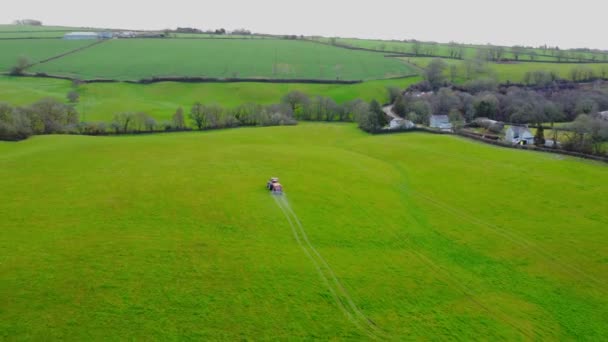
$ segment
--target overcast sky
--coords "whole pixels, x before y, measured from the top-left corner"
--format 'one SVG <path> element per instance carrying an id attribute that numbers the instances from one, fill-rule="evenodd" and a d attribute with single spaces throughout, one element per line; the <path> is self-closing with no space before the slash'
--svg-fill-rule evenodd
<path id="1" fill-rule="evenodd" d="M 444 42 L 453 41 L 469 43 L 512 45 L 519 44 L 536 46 L 544 44 L 557 45 L 564 48 L 585 47 L 608 49 L 608 5 L 605 0 L 452 0 L 384 0 L 362 1 L 325 0 L 229 0 L 225 1 L 183 0 L 153 1 L 133 0 L 102 0 L 98 1 L 80 0 L 3 0 L 0 4 L 0 23 L 8 23 L 20 18 L 38 19 L 49 25 L 59 25 L 143 29 L 159 29 L 185 26 L 206 29 L 223 27 L 227 29 L 246 28 L 256 32 L 282 34 L 294 34 L 391 39 L 413 39 Z"/>

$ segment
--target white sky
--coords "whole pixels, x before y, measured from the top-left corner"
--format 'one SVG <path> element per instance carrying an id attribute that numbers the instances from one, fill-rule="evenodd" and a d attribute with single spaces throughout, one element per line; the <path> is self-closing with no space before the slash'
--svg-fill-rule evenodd
<path id="1" fill-rule="evenodd" d="M 596 0 L 398 0 L 349 1 L 343 0 L 217 0 L 213 1 L 179 0 L 160 1 L 150 0 L 2 0 L 0 4 L 0 23 L 9 23 L 18 18 L 31 18 L 41 20 L 47 25 L 57 25 L 140 29 L 160 29 L 184 26 L 206 29 L 223 27 L 230 30 L 243 27 L 256 32 L 282 34 L 294 34 L 391 39 L 413 39 L 443 42 L 454 41 L 468 43 L 512 45 L 519 44 L 537 46 L 542 44 L 557 45 L 563 48 L 584 47 L 608 49 L 608 0 Z"/>

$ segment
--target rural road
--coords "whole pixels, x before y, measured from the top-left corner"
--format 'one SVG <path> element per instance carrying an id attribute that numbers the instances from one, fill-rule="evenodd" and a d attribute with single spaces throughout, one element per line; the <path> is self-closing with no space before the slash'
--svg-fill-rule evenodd
<path id="1" fill-rule="evenodd" d="M 390 106 L 385 106 L 382 108 L 385 114 L 386 114 L 394 119 L 402 119 L 401 117 L 396 114 L 392 111 L 393 105 L 388 105 Z"/>

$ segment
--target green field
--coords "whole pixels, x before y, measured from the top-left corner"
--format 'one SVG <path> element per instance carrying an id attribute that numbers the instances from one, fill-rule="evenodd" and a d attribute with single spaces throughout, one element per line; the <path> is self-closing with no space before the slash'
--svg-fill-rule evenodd
<path id="1" fill-rule="evenodd" d="M 423 134 L 369 136 L 349 124 L 302 124 L 294 127 L 239 129 L 212 132 L 113 137 L 39 136 L 17 143 L 0 143 L 0 225 L 4 228 L 0 246 L 1 339 L 8 340 L 239 340 L 299 339 L 485 340 L 608 340 L 608 260 L 607 237 L 608 173 L 605 165 L 561 156 L 496 148 L 455 137 Z M 286 190 L 286 201 L 278 202 L 263 189 L 267 177 L 280 175 Z"/>
<path id="2" fill-rule="evenodd" d="M 25 39 L 21 40 L 0 40 L 0 65 L 0 72 L 5 72 L 17 64 L 18 59 L 23 56 L 33 63 L 67 52 L 92 43 L 91 41 L 69 41 L 57 39 Z"/>
<path id="3" fill-rule="evenodd" d="M 332 80 L 364 80 L 379 79 L 413 74 L 411 67 L 399 60 L 384 57 L 378 53 L 359 51 L 353 51 L 302 41 L 297 41 L 262 39 L 207 39 L 203 40 L 185 39 L 131 39 L 127 40 L 112 40 L 75 54 L 36 67 L 31 70 L 83 78 L 107 78 L 125 80 L 133 80 L 157 76 L 198 76 L 228 78 L 234 77 L 247 78 L 315 79 Z"/>
<path id="4" fill-rule="evenodd" d="M 225 107 L 234 107 L 247 103 L 270 104 L 280 102 L 282 97 L 292 90 L 300 90 L 311 96 L 320 95 L 330 97 L 339 103 L 357 99 L 369 101 L 376 99 L 384 103 L 388 101 L 387 86 L 397 86 L 403 88 L 420 81 L 419 76 L 405 79 L 370 81 L 352 85 L 316 84 L 237 83 L 204 83 L 198 84 L 167 82 L 145 85 L 128 84 L 124 83 L 101 84 L 97 83 L 82 85 L 77 89 L 81 96 L 78 108 L 83 121 L 111 121 L 116 113 L 128 111 L 145 112 L 160 120 L 170 119 L 177 107 L 182 106 L 187 112 L 194 103 L 219 104 Z M 38 78 L 8 77 L 0 75 L 0 102 L 7 102 L 13 105 L 28 105 L 46 97 L 52 97 L 63 101 L 72 89 L 71 82 L 62 80 Z"/>
<path id="5" fill-rule="evenodd" d="M 326 43 L 331 43 L 333 39 L 337 44 L 380 51 L 387 51 L 397 53 L 413 53 L 414 43 L 410 42 L 392 41 L 365 39 L 347 38 L 315 38 L 317 40 Z M 540 49 L 524 48 L 518 60 L 527 61 L 531 60 L 552 62 L 559 61 L 557 57 L 553 55 L 553 51 L 544 51 Z M 420 42 L 420 55 L 430 55 L 444 57 L 450 57 L 450 44 L 442 43 L 438 43 Z M 608 62 L 608 53 L 590 52 L 581 52 L 565 50 L 562 60 L 565 61 L 569 60 L 578 61 L 579 56 L 585 59 L 598 61 Z M 474 58 L 478 51 L 485 51 L 491 46 L 463 44 L 463 58 Z M 510 47 L 503 47 L 504 53 L 502 58 L 515 59 Z M 536 54 L 531 57 L 531 53 Z"/>
<path id="6" fill-rule="evenodd" d="M 13 25 L 0 25 L 0 39 L 5 38 L 58 38 L 63 37 L 65 33 L 77 31 L 98 31 L 103 30 L 98 28 L 81 28 L 75 27 L 53 26 L 35 26 Z"/>
<path id="7" fill-rule="evenodd" d="M 608 64 L 598 63 L 550 63 L 530 62 L 508 63 L 492 63 L 490 62 L 486 64 L 494 77 L 495 75 L 499 82 L 510 82 L 519 83 L 524 82 L 524 77 L 527 72 L 541 71 L 552 72 L 556 73 L 560 77 L 566 79 L 570 79 L 570 73 L 573 69 L 582 68 L 592 70 L 597 76 L 608 77 Z M 465 62 L 461 60 L 445 59 L 444 60 L 448 66 L 455 65 L 457 69 L 458 76 L 457 80 L 461 82 L 465 80 Z M 425 69 L 434 58 L 422 57 L 404 57 L 403 60 Z M 449 74 L 449 67 L 446 73 Z"/>

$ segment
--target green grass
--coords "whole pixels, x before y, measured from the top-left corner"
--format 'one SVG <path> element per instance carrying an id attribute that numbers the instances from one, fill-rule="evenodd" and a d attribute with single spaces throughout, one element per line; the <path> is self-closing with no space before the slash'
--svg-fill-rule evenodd
<path id="1" fill-rule="evenodd" d="M 608 175 L 605 165 L 555 155 L 496 148 L 451 136 L 416 134 L 370 136 L 347 124 L 303 124 L 293 127 L 238 129 L 213 132 L 114 137 L 40 136 L 18 143 L 0 143 L 0 227 L 0 291 L 2 298 L 0 336 L 3 340 L 179 340 L 370 339 L 370 322 L 356 317 L 351 321 L 330 294 L 336 283 L 324 283 L 312 262 L 297 243 L 287 220 L 263 186 L 268 176 L 281 176 L 289 203 L 300 220 L 312 245 L 329 265 L 358 310 L 378 327 L 376 334 L 394 340 L 607 340 L 605 319 L 608 315 L 607 203 Z"/>
<path id="2" fill-rule="evenodd" d="M 335 41 L 339 44 L 355 47 L 381 51 L 387 51 L 397 53 L 414 53 L 413 48 L 415 43 L 407 42 L 378 40 L 368 39 L 346 38 L 336 38 Z M 543 51 L 542 49 L 526 48 L 523 53 L 519 56 L 519 60 L 526 61 L 534 60 L 539 61 L 555 62 L 559 60 L 553 53 L 553 51 Z M 420 42 L 421 49 L 419 53 L 428 55 L 450 57 L 450 44 L 440 43 L 430 43 Z M 595 61 L 599 61 L 608 62 L 608 53 L 590 52 L 579 52 L 566 50 L 563 60 L 578 61 L 579 56 L 588 59 L 595 57 Z M 486 51 L 490 46 L 465 44 L 463 47 L 463 58 L 474 58 L 479 50 Z M 504 51 L 503 58 L 515 59 L 510 47 L 503 47 Z M 327 43 L 331 42 L 331 38 L 317 38 L 316 40 Z M 536 55 L 533 57 L 529 54 L 533 51 Z"/>
<path id="3" fill-rule="evenodd" d="M 102 84 L 88 84 L 79 87 L 81 96 L 78 108 L 82 119 L 89 121 L 110 121 L 116 113 L 126 111 L 144 111 L 158 119 L 170 119 L 177 107 L 182 106 L 187 113 L 190 107 L 197 101 L 208 104 L 215 103 L 227 107 L 234 107 L 246 103 L 270 104 L 279 102 L 284 95 L 293 90 L 300 90 L 312 96 L 318 95 L 327 96 L 340 103 L 359 98 L 368 101 L 375 99 L 382 102 L 388 102 L 386 86 L 398 86 L 403 88 L 420 81 L 420 77 L 406 78 L 408 79 L 372 81 L 351 85 L 248 83 L 207 83 L 197 84 L 166 82 L 148 85 L 139 85 L 122 83 Z M 0 76 L 0 101 L 18 105 L 27 105 L 46 97 L 53 97 L 64 101 L 68 92 L 72 90 L 70 81 L 36 78 L 6 77 Z"/>
<path id="4" fill-rule="evenodd" d="M 570 79 L 570 73 L 573 69 L 584 68 L 593 70 L 596 75 L 601 76 L 608 77 L 608 64 L 594 63 L 551 63 L 529 62 L 521 62 L 517 63 L 488 63 L 489 69 L 497 78 L 501 82 L 509 82 L 519 83 L 524 82 L 524 77 L 527 72 L 540 71 L 554 72 L 560 77 L 566 79 Z M 461 82 L 465 81 L 465 62 L 461 60 L 444 59 L 448 66 L 455 65 L 457 69 L 458 76 L 457 81 Z M 422 68 L 426 68 L 433 58 L 423 57 L 404 57 L 403 60 Z M 449 68 L 445 73 L 449 75 Z"/>
<path id="5" fill-rule="evenodd" d="M 24 25 L 0 24 L 0 33 L 13 32 L 33 32 L 56 31 L 65 31 L 82 30 L 82 28 L 78 28 L 61 26 L 34 26 Z"/>
<path id="6" fill-rule="evenodd" d="M 36 67 L 32 70 L 84 78 L 108 78 L 126 80 L 132 80 L 158 76 L 198 76 L 228 78 L 234 77 L 247 78 L 259 78 L 345 80 L 364 80 L 379 79 L 413 74 L 412 68 L 401 61 L 384 57 L 380 53 L 353 51 L 302 41 L 262 39 L 241 40 L 221 39 L 192 40 L 187 39 L 131 39 L 127 40 L 112 40 L 75 54 Z"/>
<path id="7" fill-rule="evenodd" d="M 31 62 L 37 62 L 78 48 L 93 43 L 90 41 L 69 41 L 50 39 L 25 39 L 21 40 L 0 40 L 0 51 L 3 51 L 0 55 L 0 72 L 5 72 L 17 64 L 18 59 L 22 56 L 27 58 Z"/>

